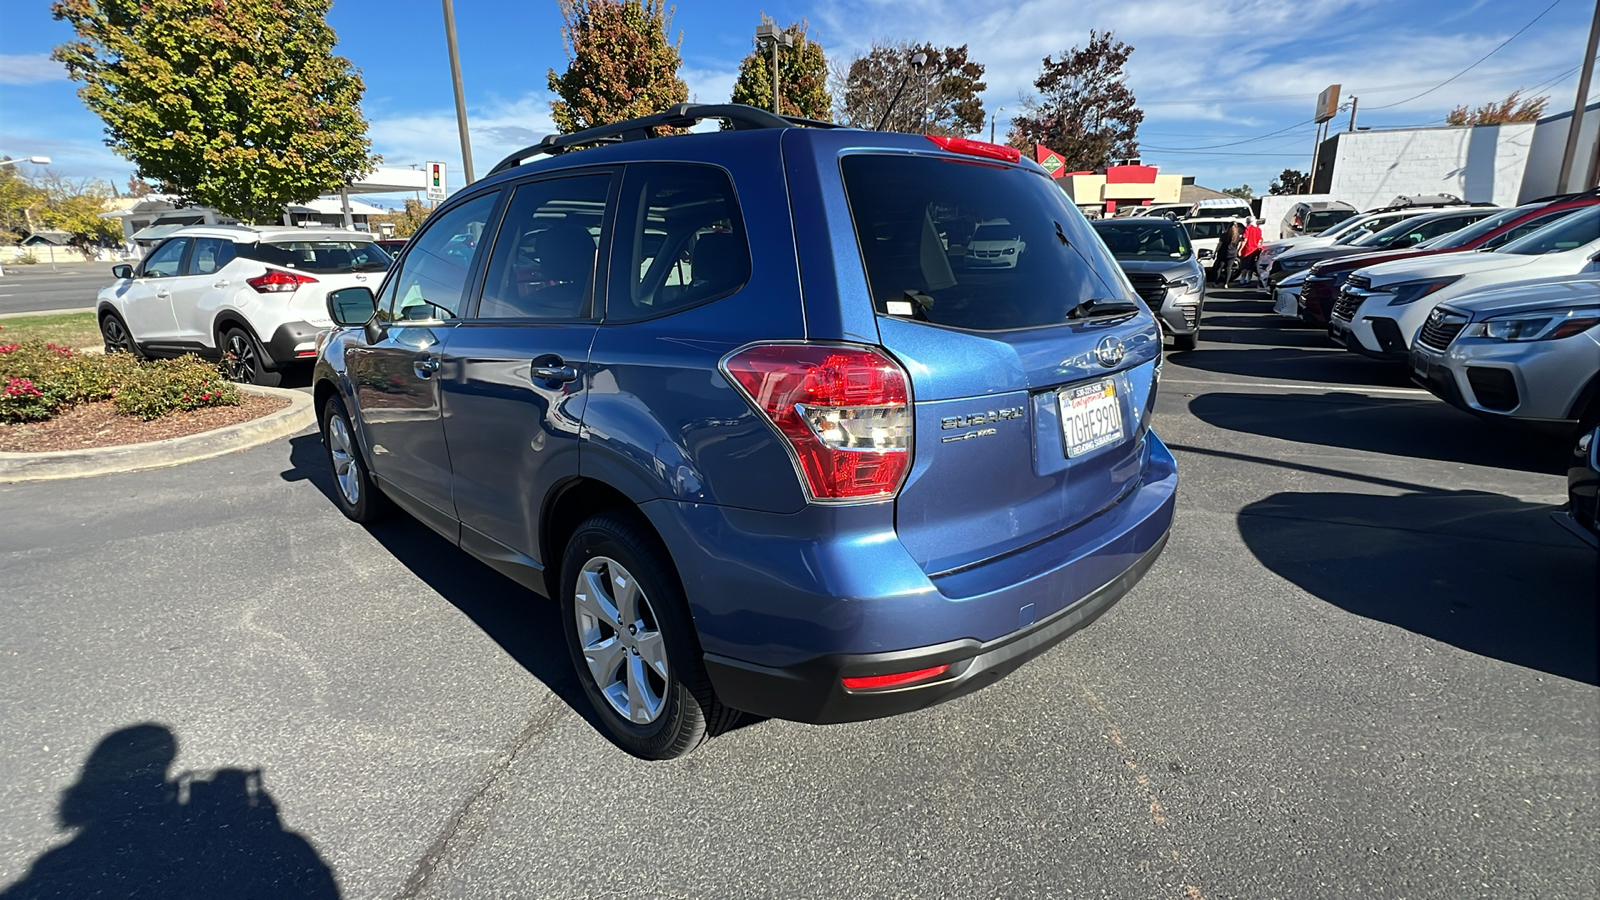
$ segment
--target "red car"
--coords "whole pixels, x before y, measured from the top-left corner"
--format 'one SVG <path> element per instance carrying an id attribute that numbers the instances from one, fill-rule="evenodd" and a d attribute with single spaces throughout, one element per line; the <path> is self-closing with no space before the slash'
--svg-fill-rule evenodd
<path id="1" fill-rule="evenodd" d="M 1400 250 L 1338 257 L 1315 264 L 1307 272 L 1298 302 L 1299 318 L 1309 324 L 1326 325 L 1333 305 L 1350 274 L 1359 269 L 1385 262 L 1439 254 L 1494 249 L 1541 228 L 1574 211 L 1600 203 L 1600 192 L 1591 191 L 1536 202 L 1502 211 L 1430 242 Z"/>

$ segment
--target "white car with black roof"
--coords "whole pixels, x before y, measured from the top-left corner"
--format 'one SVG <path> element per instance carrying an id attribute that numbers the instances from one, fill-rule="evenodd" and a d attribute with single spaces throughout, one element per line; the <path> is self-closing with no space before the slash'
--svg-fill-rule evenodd
<path id="1" fill-rule="evenodd" d="M 267 386 L 278 384 L 286 367 L 315 360 L 317 333 L 332 327 L 325 300 L 329 292 L 348 287 L 377 287 L 392 261 L 368 233 L 341 229 L 316 229 L 281 226 L 200 226 L 180 228 L 152 249 L 138 264 L 113 266 L 116 282 L 98 293 L 97 316 L 106 352 L 125 351 L 143 357 L 171 357 L 190 353 L 224 362 L 233 379 Z"/>

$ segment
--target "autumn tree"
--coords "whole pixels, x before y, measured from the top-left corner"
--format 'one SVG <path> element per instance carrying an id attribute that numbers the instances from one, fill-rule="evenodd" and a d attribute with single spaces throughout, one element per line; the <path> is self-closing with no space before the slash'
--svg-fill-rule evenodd
<path id="1" fill-rule="evenodd" d="M 1230 196 L 1246 200 L 1253 199 L 1254 195 L 1253 189 L 1247 183 L 1234 188 L 1222 188 L 1221 192 Z"/>
<path id="2" fill-rule="evenodd" d="M 1518 89 L 1500 101 L 1487 103 L 1475 109 L 1470 109 L 1466 106 L 1458 106 L 1445 116 L 1447 125 L 1458 126 L 1492 125 L 1521 122 L 1536 122 L 1542 117 L 1549 103 L 1549 96 L 1524 98 L 1522 89 Z"/>
<path id="3" fill-rule="evenodd" d="M 125 196 L 136 198 L 141 198 L 155 192 L 154 186 L 136 175 L 129 177 L 126 187 Z"/>
<path id="4" fill-rule="evenodd" d="M 658 0 L 558 0 L 564 22 L 562 37 L 569 64 L 564 74 L 548 71 L 547 84 L 559 99 L 551 102 L 552 116 L 560 132 L 571 133 L 600 125 L 660 112 L 672 105 L 687 101 L 687 86 L 679 75 L 681 34 L 676 44 L 669 38 L 671 11 Z"/>
<path id="5" fill-rule="evenodd" d="M 804 19 L 790 25 L 788 31 L 794 36 L 793 47 L 778 47 L 778 64 L 780 80 L 780 114 L 828 121 L 832 120 L 833 99 L 828 89 L 828 62 L 820 45 L 808 39 L 809 23 Z M 770 110 L 773 97 L 771 48 L 764 48 L 757 42 L 750 53 L 741 61 L 738 76 L 732 92 L 731 101 Z M 762 23 L 775 22 L 763 14 Z"/>
<path id="6" fill-rule="evenodd" d="M 277 222 L 286 204 L 307 202 L 371 172 L 375 163 L 359 106 L 365 85 L 349 60 L 332 54 L 336 36 L 326 22 L 329 0 L 54 0 L 52 15 L 71 24 L 79 37 L 56 48 L 53 55 L 83 87 L 78 96 L 106 125 L 106 144 L 139 167 L 139 175 L 186 202 L 204 205 L 245 221 Z"/>
<path id="7" fill-rule="evenodd" d="M 1023 114 L 1013 119 L 1009 142 L 1029 153 L 1035 143 L 1044 144 L 1062 156 L 1069 170 L 1092 170 L 1109 165 L 1113 160 L 1138 157 L 1137 130 L 1145 117 L 1126 81 L 1124 70 L 1134 47 L 1115 39 L 1112 33 L 1091 30 L 1086 46 L 1065 51 L 1058 59 L 1044 57 L 1041 74 L 1033 82 L 1040 95 L 1023 100 Z"/>
<path id="8" fill-rule="evenodd" d="M 403 209 L 392 211 L 383 215 L 369 217 L 369 223 L 375 225 L 379 223 L 388 223 L 394 226 L 394 238 L 408 238 L 416 232 L 435 207 L 430 204 L 425 204 L 415 199 L 405 199 Z"/>
<path id="9" fill-rule="evenodd" d="M 979 94 L 988 88 L 983 80 L 985 66 L 970 59 L 967 46 L 938 48 L 929 43 L 918 45 L 903 42 L 891 44 L 875 43 L 864 53 L 858 54 L 834 70 L 835 94 L 840 97 L 838 121 L 853 127 L 875 129 L 889 111 L 884 130 L 955 135 L 981 133 L 985 124 L 985 112 Z M 921 51 L 927 58 L 920 72 L 911 65 L 912 56 Z M 891 113 L 890 106 L 903 81 L 906 85 Z"/>
<path id="10" fill-rule="evenodd" d="M 0 166 L 0 241 L 14 243 L 24 238 L 34 230 L 33 210 L 42 205 L 45 199 L 44 192 L 17 173 L 15 166 Z"/>
<path id="11" fill-rule="evenodd" d="M 1306 193 L 1309 187 L 1309 177 L 1299 170 L 1286 168 L 1269 184 L 1269 195 L 1285 195 Z"/>
<path id="12" fill-rule="evenodd" d="M 123 235 L 120 219 L 101 217 L 112 194 L 107 183 L 92 179 L 73 179 L 49 171 L 32 182 L 42 197 L 42 202 L 36 205 L 32 217 L 38 229 L 62 231 L 72 235 L 71 243 L 78 246 L 121 241 Z"/>

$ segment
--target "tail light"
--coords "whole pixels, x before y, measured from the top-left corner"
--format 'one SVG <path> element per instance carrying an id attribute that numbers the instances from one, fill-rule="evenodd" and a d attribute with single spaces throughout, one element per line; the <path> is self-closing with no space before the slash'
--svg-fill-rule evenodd
<path id="1" fill-rule="evenodd" d="M 246 283 L 259 293 L 294 292 L 301 284 L 316 283 L 317 279 L 300 273 L 276 269 L 268 270 L 264 275 L 246 279 Z"/>
<path id="2" fill-rule="evenodd" d="M 913 428 L 909 403 L 907 374 L 894 360 L 872 348 L 798 344 L 763 344 L 745 348 L 724 359 L 722 369 L 781 435 L 791 449 L 811 501 L 832 502 L 890 499 L 898 492 L 908 469 Z"/>

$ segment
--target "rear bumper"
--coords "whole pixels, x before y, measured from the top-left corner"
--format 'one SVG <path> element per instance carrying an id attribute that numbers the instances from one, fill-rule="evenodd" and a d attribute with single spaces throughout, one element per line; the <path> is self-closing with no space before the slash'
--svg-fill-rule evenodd
<path id="1" fill-rule="evenodd" d="M 299 321 L 282 323 L 264 343 L 263 348 L 275 368 L 291 364 L 297 361 L 314 362 L 316 353 L 316 341 L 318 333 L 327 330 L 332 326 L 316 325 L 306 322 Z"/>
<path id="2" fill-rule="evenodd" d="M 874 654 L 832 654 L 789 667 L 767 667 L 708 654 L 704 661 L 718 696 L 727 705 L 766 716 L 818 724 L 848 722 L 890 716 L 925 708 L 978 690 L 994 683 L 1097 619 L 1146 574 L 1165 547 L 1170 532 L 1163 532 L 1156 543 L 1119 576 L 1046 620 L 992 641 L 958 640 L 939 645 Z M 947 664 L 950 668 L 936 680 L 904 688 L 852 692 L 843 687 L 841 678 L 927 669 Z"/>
<path id="3" fill-rule="evenodd" d="M 1095 619 L 1145 575 L 1166 544 L 1176 505 L 1176 460 L 1155 435 L 1147 432 L 1143 472 L 1138 486 L 1105 511 L 1063 533 L 992 560 L 937 576 L 925 574 L 895 536 L 892 505 L 807 509 L 794 517 L 659 500 L 643 505 L 679 567 L 713 686 L 726 704 L 761 715 L 814 723 L 844 722 L 881 717 L 926 707 L 988 685 Z M 946 665 L 951 667 L 934 681 L 892 690 L 848 691 L 841 685 L 844 677 L 889 674 Z"/>

